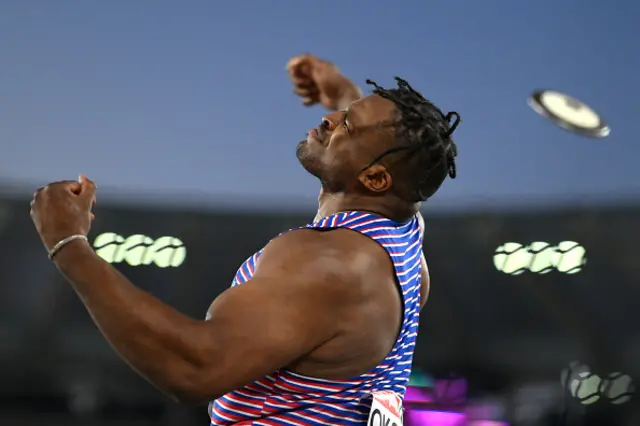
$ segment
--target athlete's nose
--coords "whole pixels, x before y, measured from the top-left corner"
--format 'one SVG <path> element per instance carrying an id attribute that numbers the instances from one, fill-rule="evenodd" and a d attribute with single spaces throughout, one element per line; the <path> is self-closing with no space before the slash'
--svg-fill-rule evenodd
<path id="1" fill-rule="evenodd" d="M 332 132 L 335 127 L 332 120 L 331 120 L 326 116 L 322 118 L 320 126 L 318 128 L 318 132 L 319 136 L 323 142 L 327 137 L 327 132 Z"/>
<path id="2" fill-rule="evenodd" d="M 330 130 L 330 131 L 334 130 L 335 126 L 334 122 L 330 119 L 327 117 L 323 117 L 321 123 L 321 127 L 322 127 L 326 130 Z"/>

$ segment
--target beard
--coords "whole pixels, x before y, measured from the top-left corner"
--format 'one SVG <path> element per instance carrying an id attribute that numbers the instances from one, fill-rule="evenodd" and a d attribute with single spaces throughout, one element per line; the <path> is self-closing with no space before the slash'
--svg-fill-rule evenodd
<path id="1" fill-rule="evenodd" d="M 296 150 L 296 155 L 303 168 L 311 175 L 319 179 L 323 189 L 327 192 L 339 192 L 344 190 L 344 183 L 329 165 L 323 162 L 323 151 L 318 152 L 313 149 L 314 147 L 305 140 L 299 143 Z"/>
<path id="2" fill-rule="evenodd" d="M 307 172 L 316 177 L 322 181 L 322 172 L 321 162 L 318 155 L 312 152 L 310 148 L 307 140 L 302 140 L 298 145 L 296 151 L 296 156 L 298 160 L 302 166 Z"/>

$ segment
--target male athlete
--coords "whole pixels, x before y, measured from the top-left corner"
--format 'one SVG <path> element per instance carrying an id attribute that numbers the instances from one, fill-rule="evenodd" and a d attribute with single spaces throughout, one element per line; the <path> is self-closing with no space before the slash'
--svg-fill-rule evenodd
<path id="1" fill-rule="evenodd" d="M 94 252 L 86 238 L 90 229 L 96 185 L 82 175 L 78 181 L 55 182 L 35 192 L 31 216 L 51 259 L 72 285 L 99 328 L 120 356 L 142 376 L 177 401 L 188 403 L 210 402 L 211 425 L 352 425 L 401 423 L 400 400 L 404 394 L 411 368 L 420 310 L 426 300 L 430 283 L 422 251 L 422 226 L 418 211 L 420 204 L 434 194 L 448 175 L 454 177 L 456 148 L 450 137 L 459 120 L 457 113 L 444 114 L 400 78 L 396 89 L 385 90 L 373 82 L 373 94 L 359 99 L 360 91 L 331 64 L 307 55 L 293 59 L 289 68 L 296 90 L 308 106 L 318 102 L 337 111 L 323 117 L 319 126 L 310 130 L 307 139 L 298 145 L 297 157 L 304 168 L 319 179 L 322 185 L 317 219 L 307 226 L 279 235 L 241 265 L 231 287 L 212 302 L 204 321 L 189 318 L 140 289 Z"/>

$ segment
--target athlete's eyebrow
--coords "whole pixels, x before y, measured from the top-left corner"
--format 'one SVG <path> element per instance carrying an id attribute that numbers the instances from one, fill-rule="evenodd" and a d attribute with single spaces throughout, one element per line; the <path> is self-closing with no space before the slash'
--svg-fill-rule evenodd
<path id="1" fill-rule="evenodd" d="M 355 124 L 353 119 L 353 115 L 351 114 L 352 110 L 350 108 L 346 108 L 343 112 L 344 112 L 343 122 L 345 128 L 349 134 L 351 134 L 358 128 Z"/>
<path id="2" fill-rule="evenodd" d="M 357 112 L 357 108 L 354 110 L 352 106 L 350 106 L 344 110 L 344 118 L 345 122 L 348 118 L 350 121 L 350 123 L 354 123 L 353 122 L 354 117 L 357 117 L 358 113 Z"/>

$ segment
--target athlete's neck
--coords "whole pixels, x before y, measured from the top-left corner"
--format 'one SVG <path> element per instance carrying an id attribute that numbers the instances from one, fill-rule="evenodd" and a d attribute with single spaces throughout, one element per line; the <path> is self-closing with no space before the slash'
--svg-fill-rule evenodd
<path id="1" fill-rule="evenodd" d="M 356 197 L 347 195 L 343 193 L 329 193 L 322 189 L 318 198 L 318 210 L 314 221 L 316 221 L 339 212 L 352 211 L 364 211 L 372 213 L 400 222 L 404 222 L 410 219 L 419 211 L 420 203 L 406 203 L 380 197 L 375 197 L 360 196 Z"/>

